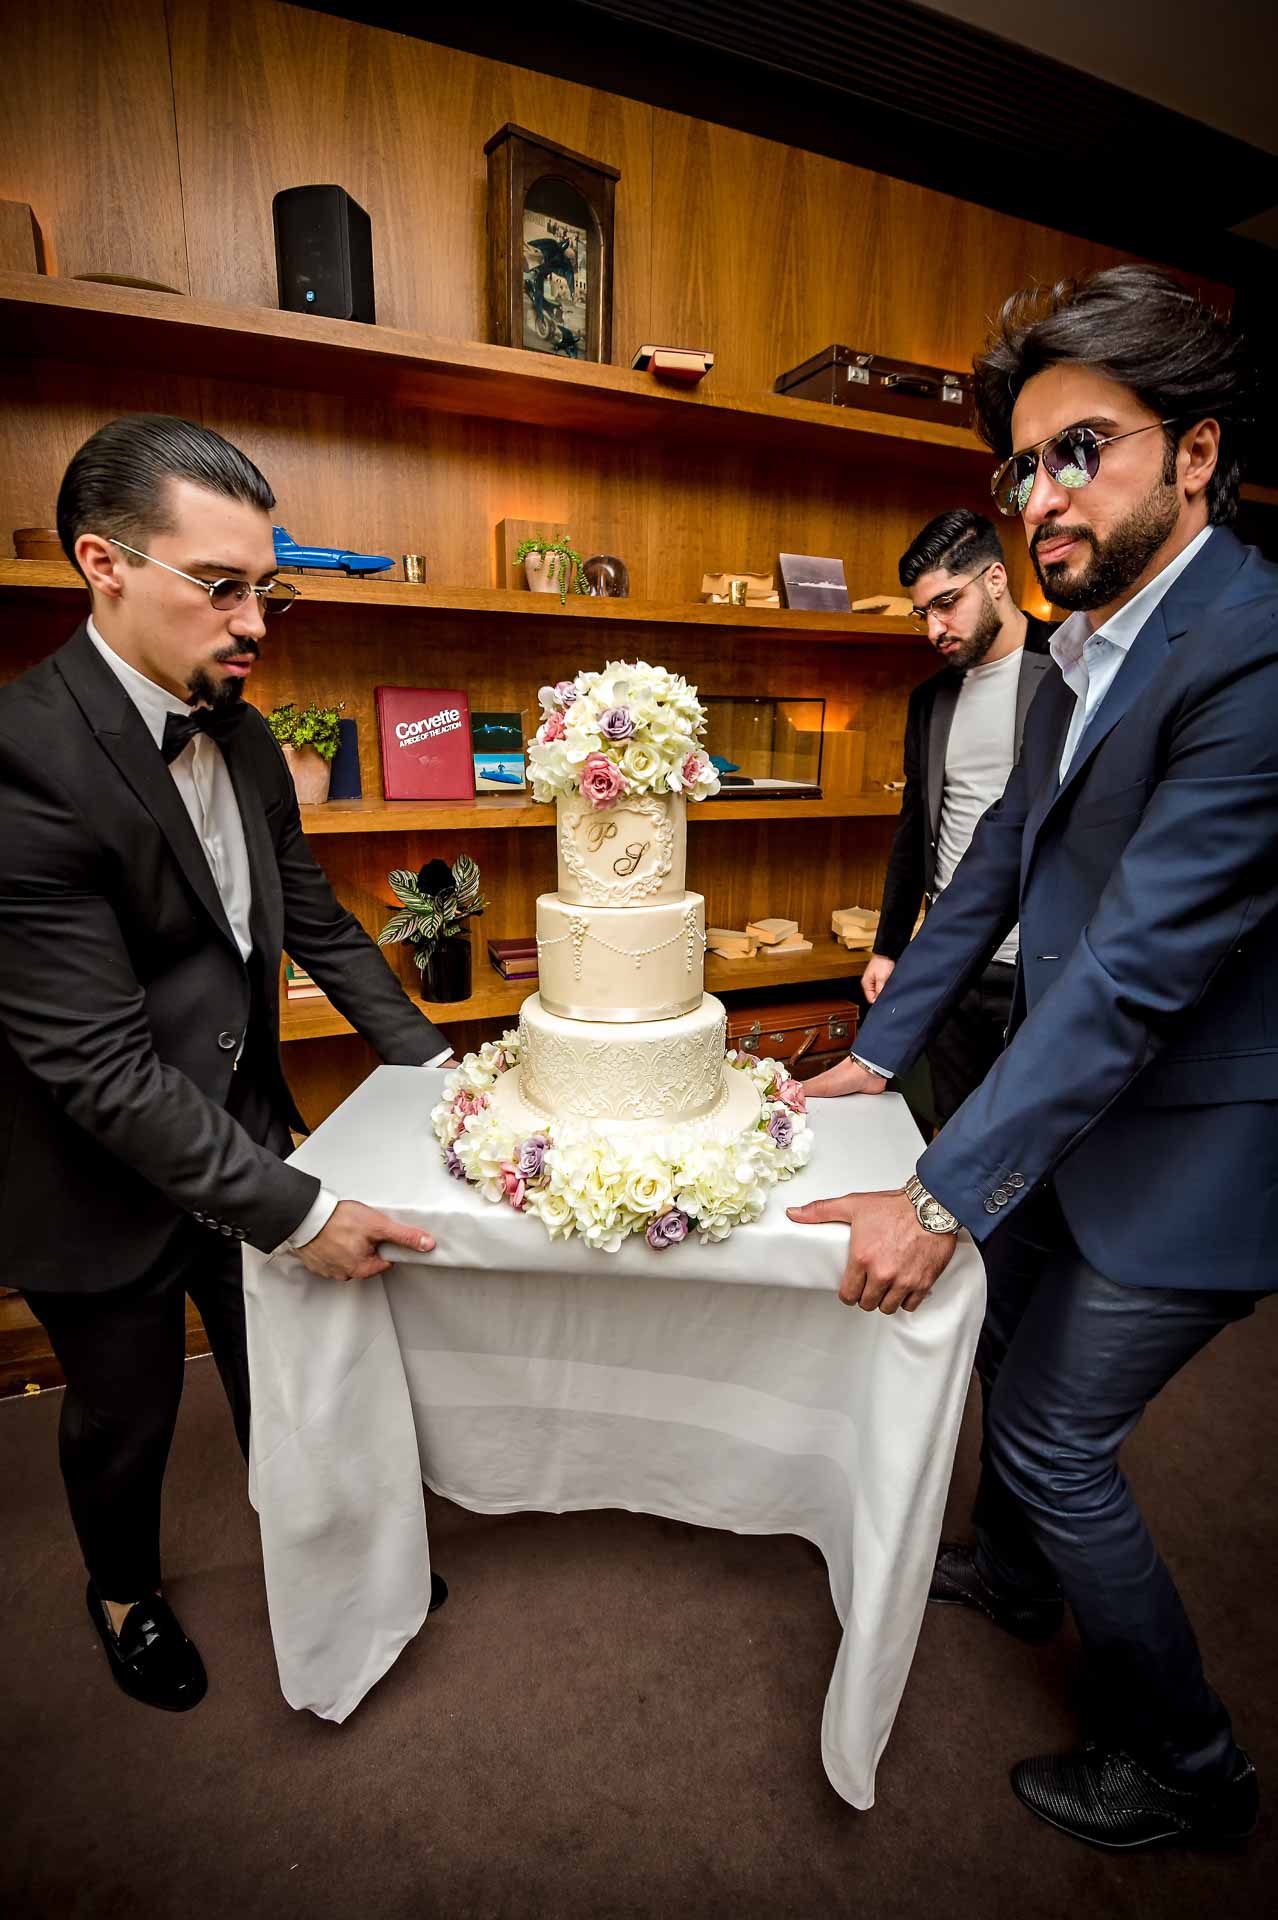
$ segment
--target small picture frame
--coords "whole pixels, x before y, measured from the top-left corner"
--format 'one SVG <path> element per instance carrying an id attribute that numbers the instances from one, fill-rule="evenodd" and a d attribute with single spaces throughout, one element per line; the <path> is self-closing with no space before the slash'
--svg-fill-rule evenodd
<path id="1" fill-rule="evenodd" d="M 487 141 L 490 322 L 494 343 L 580 360 L 608 362 L 612 349 L 612 280 L 615 191 L 620 170 L 586 157 L 509 122 Z"/>
<path id="2" fill-rule="evenodd" d="M 508 793 L 527 790 L 524 744 L 524 716 L 514 711 L 492 712 L 472 712 L 471 731 L 476 793 Z"/>

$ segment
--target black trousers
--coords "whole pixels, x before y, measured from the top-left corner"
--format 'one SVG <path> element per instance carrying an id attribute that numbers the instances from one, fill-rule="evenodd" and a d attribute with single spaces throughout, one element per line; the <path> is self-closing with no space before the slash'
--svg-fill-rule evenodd
<path id="1" fill-rule="evenodd" d="M 950 1016 L 929 1045 L 927 1057 L 932 1079 L 935 1124 L 943 1127 L 988 1072 L 1005 1047 L 1016 967 L 993 960 L 962 996 Z"/>
<path id="2" fill-rule="evenodd" d="M 1118 1286 L 1093 1269 L 1078 1251 L 1049 1186 L 985 1244 L 989 1300 L 976 1363 L 983 1394 L 982 1473 L 974 1512 L 978 1565 L 997 1590 L 1009 1595 L 1065 1594 L 1089 1658 L 1098 1730 L 1170 1781 L 1192 1786 L 1228 1776 L 1236 1754 L 1228 1712 L 1206 1680 L 1196 1638 L 1175 1585 L 1149 1534 L 1118 1464 L 1119 1449 L 1159 1390 L 1226 1325 L 1251 1315 L 1259 1293 Z"/>
<path id="3" fill-rule="evenodd" d="M 100 1293 L 23 1292 L 33 1312 L 44 1326 L 67 1381 L 59 1425 L 60 1462 L 71 1514 L 89 1575 L 105 1598 L 121 1602 L 141 1598 L 161 1585 L 160 1526 L 162 1486 L 182 1390 L 185 1350 L 185 1299 L 188 1294 L 201 1314 L 232 1414 L 237 1439 L 247 1459 L 249 1440 L 249 1394 L 240 1245 L 186 1219 L 154 1269 L 127 1287 Z M 257 1141 L 284 1155 L 292 1150 L 289 1132 L 249 1073 L 236 1073 L 228 1108 Z"/>

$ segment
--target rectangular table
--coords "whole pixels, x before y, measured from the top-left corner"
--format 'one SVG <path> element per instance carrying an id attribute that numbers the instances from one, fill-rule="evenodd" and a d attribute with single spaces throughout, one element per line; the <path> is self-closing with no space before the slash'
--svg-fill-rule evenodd
<path id="1" fill-rule="evenodd" d="M 445 1077 L 437 1070 L 380 1067 L 292 1158 L 335 1191 L 431 1229 L 436 1253 L 404 1256 L 379 1279 L 345 1285 L 316 1279 L 290 1254 L 268 1259 L 246 1248 L 245 1279 L 253 1408 L 251 1490 L 259 1514 L 271 1625 L 285 1698 L 330 1720 L 343 1721 L 422 1627 L 430 1587 L 422 1484 L 475 1512 L 623 1508 L 751 1534 L 798 1533 L 822 1550 L 843 1635 L 823 1710 L 822 1755 L 831 1784 L 856 1808 L 873 1805 L 875 1768 L 891 1730 L 919 1632 L 984 1300 L 983 1264 L 966 1235 L 933 1293 L 914 1315 L 863 1313 L 836 1300 L 848 1242 L 844 1226 L 795 1227 L 784 1207 L 827 1194 L 902 1186 L 919 1153 L 919 1136 L 899 1095 L 812 1103 L 816 1149 L 806 1170 L 774 1191 L 762 1219 L 706 1248 L 694 1238 L 658 1254 L 632 1238 L 616 1255 L 549 1238 L 538 1222 L 489 1203 L 444 1172 L 428 1119 Z"/>

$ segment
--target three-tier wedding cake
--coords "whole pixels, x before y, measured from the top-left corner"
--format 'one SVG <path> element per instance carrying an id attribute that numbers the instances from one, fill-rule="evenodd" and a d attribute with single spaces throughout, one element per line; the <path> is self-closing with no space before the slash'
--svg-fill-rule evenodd
<path id="1" fill-rule="evenodd" d="M 553 1236 L 578 1232 L 593 1245 L 614 1249 L 639 1230 L 657 1250 L 697 1232 L 714 1240 L 761 1212 L 769 1187 L 804 1164 L 811 1147 L 800 1088 L 777 1063 L 725 1052 L 726 1018 L 721 1002 L 704 992 L 705 901 L 685 886 L 687 804 L 717 790 L 718 775 L 700 743 L 705 718 L 693 688 L 661 668 L 616 662 L 542 691 L 542 720 L 528 754 L 534 794 L 555 803 L 559 890 L 536 901 L 539 991 L 523 1003 L 518 1031 L 472 1054 L 450 1075 L 433 1121 L 450 1171 L 479 1185 L 488 1197 L 537 1214 Z"/>

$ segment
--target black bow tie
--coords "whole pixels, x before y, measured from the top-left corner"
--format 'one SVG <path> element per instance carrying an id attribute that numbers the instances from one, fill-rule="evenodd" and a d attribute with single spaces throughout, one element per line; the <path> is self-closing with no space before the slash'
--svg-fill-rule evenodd
<path id="1" fill-rule="evenodd" d="M 233 705 L 214 708 L 199 706 L 182 715 L 170 712 L 166 715 L 161 750 L 166 764 L 171 764 L 195 735 L 202 731 L 219 743 L 226 741 L 242 722 L 247 710 L 242 700 Z"/>

